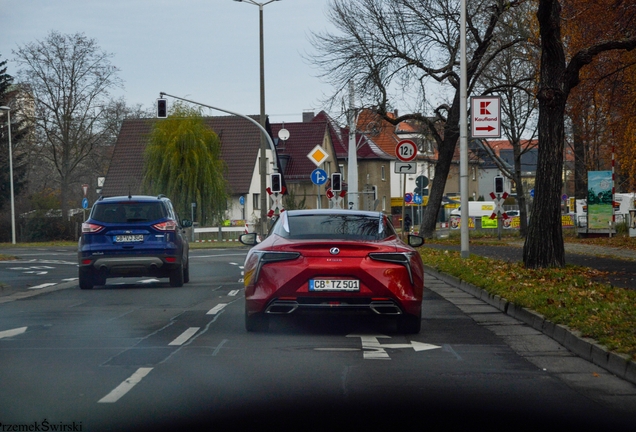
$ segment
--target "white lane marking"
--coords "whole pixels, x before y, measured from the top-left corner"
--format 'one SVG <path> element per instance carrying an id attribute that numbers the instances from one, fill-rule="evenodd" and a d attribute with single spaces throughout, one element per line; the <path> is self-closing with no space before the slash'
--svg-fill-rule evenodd
<path id="1" fill-rule="evenodd" d="M 233 265 L 238 266 L 240 264 L 233 262 L 229 262 L 230 265 Z"/>
<path id="2" fill-rule="evenodd" d="M 179 336 L 167 345 L 177 345 L 179 346 L 183 344 L 191 338 L 200 328 L 201 327 L 191 327 L 186 330 Z"/>
<path id="3" fill-rule="evenodd" d="M 146 279 L 138 281 L 140 283 L 147 283 L 160 282 L 160 280 L 155 278 L 151 278 L 153 279 Z"/>
<path id="4" fill-rule="evenodd" d="M 228 293 L 228 296 L 235 296 L 241 291 L 239 290 L 233 290 Z"/>
<path id="5" fill-rule="evenodd" d="M 397 349 L 404 348 L 412 348 L 416 352 L 442 348 L 443 347 L 430 344 L 414 341 L 407 344 L 387 344 L 381 345 L 377 338 L 390 338 L 390 336 L 382 335 L 359 335 L 351 334 L 346 337 L 357 337 L 361 339 L 364 359 L 383 360 L 391 360 L 388 354 L 385 350 L 385 348 Z"/>
<path id="6" fill-rule="evenodd" d="M 79 279 L 77 278 L 65 278 L 67 279 L 62 279 L 62 281 L 74 281 Z"/>
<path id="7" fill-rule="evenodd" d="M 51 286 L 57 285 L 57 283 L 45 283 L 43 284 L 27 288 L 30 290 L 33 290 L 45 288 Z"/>
<path id="8" fill-rule="evenodd" d="M 112 403 L 116 402 L 128 392 L 146 376 L 154 368 L 139 368 L 136 372 L 118 386 L 108 394 L 98 401 L 98 403 Z"/>
<path id="9" fill-rule="evenodd" d="M 20 327 L 22 328 L 17 328 L 9 330 L 1 331 L 0 332 L 0 339 L 4 338 L 11 337 L 24 333 L 27 329 L 29 327 Z"/>
<path id="10" fill-rule="evenodd" d="M 207 315 L 214 315 L 218 314 L 221 310 L 227 306 L 227 304 L 225 303 L 220 303 L 205 314 Z"/>

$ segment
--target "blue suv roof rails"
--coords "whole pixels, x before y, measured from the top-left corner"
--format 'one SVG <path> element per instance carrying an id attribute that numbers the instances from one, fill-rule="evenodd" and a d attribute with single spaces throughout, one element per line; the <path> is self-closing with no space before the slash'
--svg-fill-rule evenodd
<path id="1" fill-rule="evenodd" d="M 157 199 L 160 199 L 165 198 L 167 197 L 163 194 L 159 194 L 157 197 Z"/>

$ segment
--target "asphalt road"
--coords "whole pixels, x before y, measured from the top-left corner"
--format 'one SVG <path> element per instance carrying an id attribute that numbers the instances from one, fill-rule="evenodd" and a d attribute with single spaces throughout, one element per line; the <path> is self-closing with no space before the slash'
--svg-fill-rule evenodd
<path id="1" fill-rule="evenodd" d="M 407 336 L 396 332 L 393 320 L 375 316 L 285 316 L 273 318 L 270 333 L 247 333 L 243 327 L 242 264 L 245 250 L 200 250 L 192 252 L 191 283 L 172 289 L 166 280 L 113 279 L 104 287 L 88 291 L 80 291 L 75 280 L 57 283 L 50 292 L 22 289 L 31 296 L 19 299 L 16 292 L 0 297 L 0 341 L 0 425 L 55 425 L 82 430 L 229 430 L 327 430 L 347 428 L 353 430 L 507 430 L 627 428 L 636 420 L 636 387 L 617 378 L 580 359 L 537 332 L 427 274 L 421 334 Z M 54 278 L 71 277 L 76 269 L 59 263 Z"/>

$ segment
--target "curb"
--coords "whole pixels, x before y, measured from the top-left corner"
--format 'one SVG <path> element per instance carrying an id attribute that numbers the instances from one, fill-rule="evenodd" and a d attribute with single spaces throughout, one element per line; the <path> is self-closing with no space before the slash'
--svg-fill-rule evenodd
<path id="1" fill-rule="evenodd" d="M 628 355 L 611 352 L 604 346 L 592 339 L 582 337 L 580 333 L 564 325 L 554 324 L 538 313 L 530 309 L 519 306 L 497 295 L 490 294 L 483 289 L 461 280 L 456 277 L 442 273 L 431 267 L 424 265 L 425 271 L 441 280 L 466 292 L 496 308 L 502 312 L 526 324 L 548 336 L 576 355 L 602 368 L 615 375 L 636 385 L 636 364 Z"/>

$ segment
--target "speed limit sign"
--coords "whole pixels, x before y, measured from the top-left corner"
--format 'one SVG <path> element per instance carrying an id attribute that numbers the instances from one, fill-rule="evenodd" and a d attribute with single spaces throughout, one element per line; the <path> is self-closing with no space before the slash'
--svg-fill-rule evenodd
<path id="1" fill-rule="evenodd" d="M 401 140 L 397 145 L 395 151 L 396 155 L 400 160 L 404 162 L 408 162 L 416 158 L 417 152 L 417 147 L 413 141 L 407 140 Z"/>

